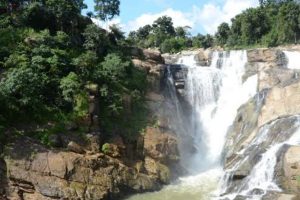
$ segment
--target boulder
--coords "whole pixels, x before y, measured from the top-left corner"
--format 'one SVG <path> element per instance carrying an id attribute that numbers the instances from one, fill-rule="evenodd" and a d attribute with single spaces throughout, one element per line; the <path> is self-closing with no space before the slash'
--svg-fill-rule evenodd
<path id="1" fill-rule="evenodd" d="M 147 60 L 151 60 L 159 63 L 164 64 L 164 60 L 162 56 L 161 55 L 160 51 L 151 49 L 144 49 L 143 52 L 144 58 Z"/>
<path id="2" fill-rule="evenodd" d="M 265 103 L 263 107 L 262 108 L 261 113 L 259 117 L 258 124 L 259 127 L 275 119 L 285 116 L 291 115 L 295 115 L 300 113 L 300 82 L 297 82 L 292 84 L 285 87 L 276 86 L 270 90 L 265 98 Z"/>
<path id="3" fill-rule="evenodd" d="M 279 59 L 280 61 L 280 57 L 282 53 L 281 51 L 271 49 L 267 48 L 263 48 L 261 49 L 256 49 L 248 50 L 247 52 L 248 62 L 278 62 Z"/>
<path id="4" fill-rule="evenodd" d="M 207 49 L 208 50 L 200 49 L 198 51 L 197 49 L 197 54 L 195 55 L 195 59 L 198 65 L 203 66 L 209 66 L 211 63 L 211 57 L 212 51 Z"/>
<path id="5" fill-rule="evenodd" d="M 164 184 L 168 184 L 169 183 L 171 178 L 170 169 L 165 165 L 160 163 L 149 157 L 146 157 L 144 166 L 148 174 L 155 176 Z"/>
<path id="6" fill-rule="evenodd" d="M 84 148 L 78 144 L 72 141 L 70 143 L 69 141 L 68 147 L 67 145 L 68 150 L 79 154 L 84 154 L 85 152 Z"/>

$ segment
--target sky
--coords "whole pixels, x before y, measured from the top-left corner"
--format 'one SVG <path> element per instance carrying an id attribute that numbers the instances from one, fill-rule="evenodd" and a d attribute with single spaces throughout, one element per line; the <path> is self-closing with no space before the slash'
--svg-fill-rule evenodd
<path id="1" fill-rule="evenodd" d="M 180 26 L 187 26 L 191 27 L 191 32 L 194 36 L 198 33 L 205 34 L 213 34 L 216 32 L 218 25 L 224 22 L 230 23 L 231 18 L 248 8 L 258 6 L 260 0 L 120 0 L 121 3 L 120 8 L 120 16 L 118 16 L 106 24 L 98 20 L 92 20 L 97 24 L 105 28 L 106 28 L 111 24 L 118 24 L 122 29 L 126 33 L 137 29 L 147 24 L 151 24 L 159 17 L 165 15 L 172 17 L 173 21 L 175 27 Z M 93 0 L 85 0 L 85 2 L 88 6 L 88 11 L 93 11 Z M 83 11 L 85 14 L 87 11 Z"/>

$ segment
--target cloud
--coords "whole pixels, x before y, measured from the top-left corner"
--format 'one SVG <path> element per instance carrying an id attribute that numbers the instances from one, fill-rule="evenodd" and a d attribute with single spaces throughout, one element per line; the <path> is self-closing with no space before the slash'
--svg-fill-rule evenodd
<path id="1" fill-rule="evenodd" d="M 219 0 L 212 3 L 209 2 L 203 5 L 195 5 L 192 7 L 190 12 L 184 12 L 170 8 L 158 13 L 145 13 L 133 20 L 122 24 L 120 17 L 104 23 L 93 18 L 93 22 L 102 27 L 107 29 L 111 24 L 118 24 L 122 29 L 124 31 L 128 33 L 139 28 L 148 24 L 152 24 L 156 19 L 162 16 L 166 15 L 172 18 L 175 27 L 182 26 L 190 26 L 192 34 L 200 33 L 204 33 L 214 34 L 216 31 L 218 26 L 223 22 L 230 23 L 230 20 L 236 15 L 240 13 L 247 8 L 254 7 L 258 6 L 258 0 Z M 157 2 L 161 2 L 165 3 L 169 1 L 163 0 L 151 0 Z"/>
<path id="2" fill-rule="evenodd" d="M 257 0 L 226 0 L 222 6 L 210 3 L 206 4 L 201 8 L 200 8 L 196 6 L 193 7 L 193 15 L 195 18 L 195 24 L 198 25 L 202 26 L 205 32 L 208 33 L 213 34 L 216 32 L 217 28 L 220 23 L 225 22 L 230 23 L 230 20 L 235 16 L 240 13 L 244 10 L 251 7 L 255 7 L 259 4 Z"/>

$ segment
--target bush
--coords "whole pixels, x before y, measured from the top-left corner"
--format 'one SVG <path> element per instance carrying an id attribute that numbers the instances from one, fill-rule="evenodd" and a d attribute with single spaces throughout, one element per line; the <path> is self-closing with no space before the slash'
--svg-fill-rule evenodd
<path id="1" fill-rule="evenodd" d="M 104 151 L 105 154 L 109 153 L 111 149 L 110 148 L 110 144 L 109 143 L 105 143 L 105 145 L 104 143 L 101 149 L 103 153 Z"/>

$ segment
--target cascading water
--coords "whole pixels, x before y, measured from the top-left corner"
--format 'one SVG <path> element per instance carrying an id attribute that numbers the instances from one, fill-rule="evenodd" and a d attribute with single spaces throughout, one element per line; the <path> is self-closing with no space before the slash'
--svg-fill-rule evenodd
<path id="1" fill-rule="evenodd" d="M 300 57 L 300 52 L 296 51 L 283 51 L 287 59 L 288 65 L 287 63 L 287 68 L 292 69 L 300 69 L 299 59 Z"/>
<path id="2" fill-rule="evenodd" d="M 178 99 L 174 93 L 174 89 L 169 89 L 172 94 L 168 95 L 173 99 L 173 104 L 176 104 L 176 115 L 179 119 L 173 121 L 189 124 L 178 124 L 186 128 L 176 129 L 177 133 L 183 140 L 187 134 L 192 138 L 193 144 L 189 144 L 189 146 L 181 145 L 180 150 L 181 154 L 190 156 L 182 156 L 182 164 L 192 175 L 188 177 L 181 178 L 179 183 L 166 187 L 160 192 L 138 195 L 130 198 L 130 200 L 172 200 L 180 200 L 184 199 L 197 200 L 207 200 L 212 198 L 212 192 L 216 190 L 220 179 L 223 173 L 221 165 L 221 156 L 227 131 L 234 119 L 238 108 L 250 98 L 256 94 L 257 86 L 257 77 L 256 75 L 249 78 L 243 83 L 244 68 L 247 61 L 246 51 L 233 51 L 225 53 L 215 52 L 212 56 L 212 63 L 210 67 L 197 66 L 194 53 L 182 56 L 177 63 L 186 65 L 188 70 L 187 76 L 185 83 L 184 97 L 186 102 L 190 105 L 191 109 L 188 113 L 184 112 L 178 103 Z M 192 145 L 196 151 L 191 154 L 187 153 Z M 169 77 L 169 83 L 172 83 L 172 77 Z"/>
<path id="3" fill-rule="evenodd" d="M 189 116 L 192 128 L 191 133 L 194 139 L 194 145 L 197 151 L 189 161 L 183 161 L 189 164 L 188 169 L 193 172 L 200 172 L 220 165 L 221 154 L 225 140 L 226 133 L 228 128 L 232 123 L 235 117 L 237 109 L 251 97 L 255 95 L 257 86 L 257 77 L 253 76 L 243 83 L 242 78 L 244 71 L 244 67 L 247 61 L 246 51 L 232 51 L 224 53 L 215 52 L 212 57 L 211 67 L 204 67 L 198 66 L 194 60 L 194 55 L 183 56 L 177 63 L 188 65 L 188 72 L 186 82 L 186 98 L 192 108 L 192 112 Z"/>
<path id="4" fill-rule="evenodd" d="M 300 141 L 300 115 L 293 115 L 288 117 L 279 118 L 259 128 L 257 133 L 250 143 L 238 152 L 239 156 L 238 161 L 236 161 L 234 165 L 227 169 L 220 184 L 219 193 L 222 194 L 222 199 L 233 200 L 240 196 L 244 199 L 251 200 L 259 200 L 263 198 L 263 196 L 271 192 L 281 192 L 281 190 L 274 179 L 275 169 L 278 162 L 277 154 L 282 149 L 284 145 L 299 145 Z M 237 184 L 232 184 L 232 178 L 234 174 L 239 168 L 243 168 L 243 165 L 248 161 L 250 156 L 255 157 L 261 157 L 252 168 L 249 175 Z M 300 52 L 284 51 L 287 61 L 287 69 L 300 69 L 300 65 L 299 60 L 300 56 Z M 280 131 L 272 131 L 276 127 L 284 127 L 284 129 Z"/>
<path id="5" fill-rule="evenodd" d="M 284 131 L 291 134 L 286 134 L 282 136 L 276 136 L 275 138 L 273 133 L 272 135 L 271 127 L 282 120 L 284 119 L 278 119 L 260 128 L 258 132 L 257 137 L 253 139 L 251 143 L 246 147 L 242 151 L 245 157 L 234 165 L 232 168 L 227 170 L 224 175 L 222 184 L 223 184 L 221 193 L 226 191 L 231 186 L 229 182 L 233 174 L 240 166 L 246 162 L 249 157 L 250 153 L 253 153 L 253 148 L 256 148 L 259 152 L 261 149 L 265 149 L 265 153 L 261 154 L 261 158 L 252 169 L 249 175 L 240 183 L 232 188 L 228 195 L 223 195 L 223 199 L 231 200 L 235 199 L 239 195 L 243 196 L 246 200 L 259 200 L 269 191 L 275 191 L 280 192 L 281 190 L 277 185 L 274 180 L 274 175 L 275 167 L 277 163 L 277 152 L 285 145 L 295 145 L 299 144 L 300 140 L 300 116 L 295 115 L 288 118 L 293 122 L 289 129 Z"/>

